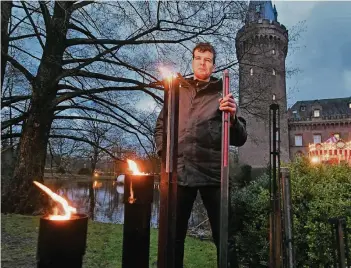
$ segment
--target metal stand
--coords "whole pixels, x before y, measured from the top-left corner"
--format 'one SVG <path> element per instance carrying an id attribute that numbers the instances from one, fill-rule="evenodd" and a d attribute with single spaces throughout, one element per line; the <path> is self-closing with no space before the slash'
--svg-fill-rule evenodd
<path id="1" fill-rule="evenodd" d="M 165 79 L 164 115 L 163 113 L 164 122 L 162 154 L 161 176 L 160 185 L 160 207 L 158 253 L 158 268 L 173 268 L 175 261 L 175 250 L 176 220 L 177 183 L 177 163 L 178 141 L 179 100 L 179 83 L 178 78 L 172 78 Z"/>

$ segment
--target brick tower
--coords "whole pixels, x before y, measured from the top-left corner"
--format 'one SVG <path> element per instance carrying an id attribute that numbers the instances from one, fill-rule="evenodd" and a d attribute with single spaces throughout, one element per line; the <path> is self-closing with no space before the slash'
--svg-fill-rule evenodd
<path id="1" fill-rule="evenodd" d="M 245 145 L 239 148 L 239 164 L 250 164 L 254 169 L 259 169 L 266 168 L 269 163 L 269 106 L 274 102 L 280 105 L 280 145 L 281 161 L 286 163 L 289 159 L 288 124 L 287 117 L 286 83 L 285 60 L 287 55 L 288 45 L 288 32 L 286 28 L 277 21 L 277 12 L 275 6 L 273 7 L 271 1 L 250 1 L 249 8 L 245 21 L 245 25 L 238 31 L 236 38 L 236 51 L 239 62 L 239 99 L 240 113 L 247 121 L 248 140 Z"/>

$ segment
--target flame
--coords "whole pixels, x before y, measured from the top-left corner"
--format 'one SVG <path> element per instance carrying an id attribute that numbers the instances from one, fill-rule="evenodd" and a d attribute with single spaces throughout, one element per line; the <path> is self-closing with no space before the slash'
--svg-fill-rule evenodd
<path id="1" fill-rule="evenodd" d="M 128 159 L 127 160 L 129 167 L 130 171 L 131 170 L 133 175 L 144 175 L 147 174 L 140 171 L 139 170 L 136 163 L 132 160 Z M 132 183 L 132 179 L 130 182 L 130 197 L 128 199 L 129 203 L 132 204 L 136 201 L 136 198 L 134 198 L 134 193 Z"/>
<path id="2" fill-rule="evenodd" d="M 49 215 L 49 219 L 52 220 L 67 220 L 71 218 L 71 213 L 77 213 L 76 208 L 69 206 L 67 201 L 63 198 L 50 190 L 49 188 L 42 184 L 36 181 L 33 181 L 34 184 L 46 193 L 55 201 L 61 204 L 64 210 L 65 214 L 63 215 Z M 54 209 L 55 214 L 57 214 L 57 208 Z"/>
<path id="3" fill-rule="evenodd" d="M 134 198 L 134 194 L 132 185 L 132 181 L 131 179 L 130 186 L 130 195 L 128 199 L 128 201 L 131 205 L 132 204 L 136 201 L 136 198 Z"/>
<path id="4" fill-rule="evenodd" d="M 139 170 L 136 163 L 132 160 L 128 159 L 127 160 L 129 167 L 130 171 L 131 170 L 133 175 L 144 175 L 147 174 L 140 171 Z"/>
<path id="5" fill-rule="evenodd" d="M 161 74 L 164 79 L 171 79 L 176 77 L 176 74 L 168 69 L 169 68 L 163 67 L 159 67 L 159 70 Z"/>
<path id="6" fill-rule="evenodd" d="M 99 188 L 102 186 L 102 182 L 94 181 L 93 186 L 94 189 Z"/>

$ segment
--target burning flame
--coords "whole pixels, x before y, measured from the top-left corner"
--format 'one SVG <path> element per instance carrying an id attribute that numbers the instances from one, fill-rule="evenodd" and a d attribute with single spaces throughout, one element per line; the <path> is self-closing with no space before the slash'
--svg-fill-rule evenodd
<path id="1" fill-rule="evenodd" d="M 94 189 L 99 188 L 102 186 L 102 183 L 97 181 L 94 181 L 93 186 Z"/>
<path id="2" fill-rule="evenodd" d="M 159 70 L 161 74 L 164 79 L 168 79 L 175 78 L 176 76 L 176 74 L 165 67 L 159 67 Z"/>
<path id="3" fill-rule="evenodd" d="M 129 167 L 130 171 L 131 170 L 133 175 L 144 175 L 147 174 L 140 171 L 139 170 L 136 163 L 132 160 L 128 159 L 127 160 Z M 136 201 L 136 198 L 134 198 L 134 193 L 132 183 L 132 179 L 130 182 L 130 197 L 128 199 L 129 203 L 132 204 Z"/>
<path id="4" fill-rule="evenodd" d="M 139 170 L 136 163 L 132 160 L 128 159 L 127 160 L 129 167 L 130 171 L 131 170 L 133 175 L 144 175 L 147 174 L 140 171 Z"/>
<path id="5" fill-rule="evenodd" d="M 69 206 L 67 201 L 63 198 L 50 190 L 49 188 L 42 184 L 36 181 L 33 181 L 34 184 L 46 193 L 55 201 L 61 204 L 64 210 L 65 214 L 66 215 L 49 215 L 49 219 L 52 220 L 67 220 L 71 218 L 71 213 L 77 213 L 76 208 Z M 54 209 L 55 214 L 57 214 L 57 208 Z"/>

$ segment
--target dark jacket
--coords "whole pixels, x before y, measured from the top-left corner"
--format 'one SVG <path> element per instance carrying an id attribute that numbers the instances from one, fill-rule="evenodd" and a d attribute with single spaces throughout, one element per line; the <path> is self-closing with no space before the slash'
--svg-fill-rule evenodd
<path id="1" fill-rule="evenodd" d="M 221 140 L 222 132 L 221 128 L 222 122 L 222 111 L 219 110 L 219 104 L 218 100 L 222 94 L 222 81 L 212 77 L 209 82 L 203 82 L 191 79 L 185 79 L 189 83 L 180 82 L 179 97 L 179 120 L 178 143 L 178 169 L 178 185 L 195 187 L 200 186 L 209 186 L 220 185 L 221 171 Z M 247 136 L 245 119 L 236 116 L 230 130 L 230 144 L 236 146 L 241 146 L 246 142 Z M 157 120 L 155 131 L 155 138 L 159 156 L 162 148 L 163 114 L 163 109 Z"/>

